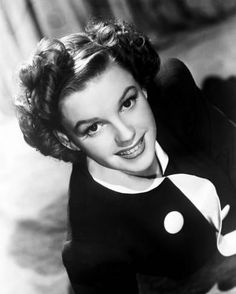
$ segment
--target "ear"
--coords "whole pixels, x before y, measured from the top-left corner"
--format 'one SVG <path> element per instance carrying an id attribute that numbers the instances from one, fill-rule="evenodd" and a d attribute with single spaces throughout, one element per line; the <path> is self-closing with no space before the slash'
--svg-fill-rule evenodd
<path id="1" fill-rule="evenodd" d="M 142 88 L 142 90 L 143 94 L 146 99 L 148 98 L 147 91 L 146 89 Z"/>
<path id="2" fill-rule="evenodd" d="M 63 145 L 67 148 L 68 148 L 74 151 L 80 151 L 80 148 L 71 141 L 68 137 L 68 136 L 63 133 L 59 131 L 54 131 L 54 134 L 61 143 Z"/>

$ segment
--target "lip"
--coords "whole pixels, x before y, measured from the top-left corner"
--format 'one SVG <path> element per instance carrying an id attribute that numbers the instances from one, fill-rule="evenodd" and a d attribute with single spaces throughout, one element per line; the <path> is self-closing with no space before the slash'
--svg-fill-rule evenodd
<path id="1" fill-rule="evenodd" d="M 115 154 L 117 155 L 127 159 L 131 159 L 135 158 L 141 154 L 144 151 L 145 147 L 144 138 L 144 134 L 134 145 L 128 148 L 123 149 Z"/>

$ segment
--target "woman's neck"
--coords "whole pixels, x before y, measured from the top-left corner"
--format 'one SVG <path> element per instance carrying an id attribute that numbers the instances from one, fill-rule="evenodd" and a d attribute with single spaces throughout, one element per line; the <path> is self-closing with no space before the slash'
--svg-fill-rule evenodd
<path id="1" fill-rule="evenodd" d="M 163 176 L 162 175 L 162 171 L 161 166 L 157 157 L 156 155 L 151 166 L 145 170 L 139 173 L 134 173 L 136 174 L 125 172 L 129 175 L 140 178 L 152 179 Z"/>
<path id="2" fill-rule="evenodd" d="M 92 176 L 94 178 L 112 185 L 117 185 L 121 186 L 138 191 L 148 188 L 152 184 L 154 179 L 158 177 L 162 177 L 161 167 L 157 158 L 153 163 L 151 167 L 139 174 L 131 174 L 124 171 L 112 169 L 103 166 L 99 164 L 95 161 L 87 157 L 87 163 L 89 172 Z"/>

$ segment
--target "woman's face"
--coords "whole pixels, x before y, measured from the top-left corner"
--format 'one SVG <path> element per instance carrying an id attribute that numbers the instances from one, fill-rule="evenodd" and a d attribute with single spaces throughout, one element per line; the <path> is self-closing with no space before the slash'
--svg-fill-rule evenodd
<path id="1" fill-rule="evenodd" d="M 111 63 L 105 71 L 87 83 L 86 87 L 82 90 L 71 94 L 64 99 L 60 105 L 63 118 L 62 123 L 66 131 L 68 136 L 75 146 L 85 152 L 88 158 L 94 160 L 100 165 L 109 168 L 122 171 L 126 173 L 137 175 L 148 175 L 156 160 L 155 151 L 156 127 L 155 121 L 151 110 L 146 98 L 146 94 L 145 90 L 141 88 L 130 73 L 115 63 Z"/>

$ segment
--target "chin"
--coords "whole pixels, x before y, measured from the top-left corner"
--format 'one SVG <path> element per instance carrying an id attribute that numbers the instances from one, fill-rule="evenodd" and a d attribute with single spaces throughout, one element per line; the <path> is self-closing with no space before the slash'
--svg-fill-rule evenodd
<path id="1" fill-rule="evenodd" d="M 135 175 L 143 175 L 147 174 L 148 176 L 148 173 L 151 169 L 153 167 L 153 163 L 155 159 L 155 151 L 151 152 L 151 151 L 144 154 L 138 158 L 134 159 L 132 163 L 131 161 L 132 161 L 131 159 L 130 162 L 127 162 L 126 168 L 122 170 L 125 172 L 128 173 Z M 129 160 L 125 159 L 128 161 L 129 161 Z"/>

